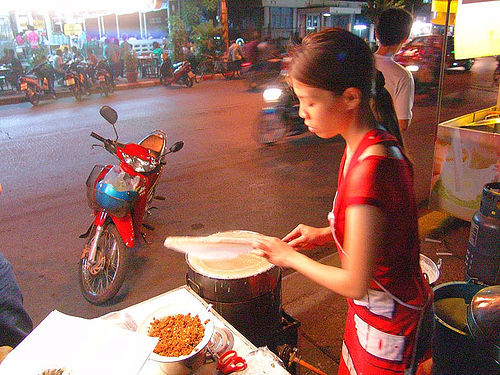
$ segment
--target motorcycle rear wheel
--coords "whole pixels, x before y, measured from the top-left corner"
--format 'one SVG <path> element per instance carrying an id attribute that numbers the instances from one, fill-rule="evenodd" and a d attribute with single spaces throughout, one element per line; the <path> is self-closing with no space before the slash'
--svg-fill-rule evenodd
<path id="1" fill-rule="evenodd" d="M 288 126 L 287 122 L 283 120 L 280 113 L 268 114 L 261 112 L 258 117 L 256 125 L 256 137 L 257 141 L 261 144 L 267 145 L 271 145 L 279 140 L 284 137 L 288 130 Z"/>
<path id="2" fill-rule="evenodd" d="M 80 89 L 80 88 L 75 85 L 76 86 L 71 87 L 70 90 L 77 101 L 81 101 L 82 99 L 82 93 Z"/>
<path id="3" fill-rule="evenodd" d="M 187 76 L 185 80 L 185 86 L 189 88 L 193 86 L 194 82 L 194 78 L 192 78 L 188 76 Z"/>
<path id="4" fill-rule="evenodd" d="M 106 97 L 108 97 L 110 92 L 110 90 L 107 83 L 106 82 L 102 82 L 100 83 L 100 87 L 102 94 Z"/>
<path id="5" fill-rule="evenodd" d="M 93 304 L 98 305 L 102 304 L 114 297 L 117 294 L 123 283 L 128 269 L 130 253 L 123 241 L 116 227 L 113 223 L 107 223 L 104 227 L 98 242 L 96 257 L 96 264 L 91 268 L 88 259 L 88 251 L 83 253 L 79 263 L 79 282 L 82 294 L 86 300 Z M 95 227 L 89 237 L 86 247 L 89 248 L 95 235 Z"/>
<path id="6" fill-rule="evenodd" d="M 38 92 L 36 90 L 34 91 L 29 90 L 27 93 L 27 97 L 29 101 L 33 106 L 37 106 L 38 105 L 40 100 L 40 96 Z"/>

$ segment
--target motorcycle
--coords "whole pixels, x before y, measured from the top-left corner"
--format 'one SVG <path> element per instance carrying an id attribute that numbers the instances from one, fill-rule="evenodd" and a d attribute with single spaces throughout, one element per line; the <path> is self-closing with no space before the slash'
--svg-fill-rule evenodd
<path id="1" fill-rule="evenodd" d="M 281 74 L 282 68 L 282 60 L 277 58 L 253 64 L 250 62 L 246 62 L 242 63 L 241 68 L 241 76 L 246 80 L 247 86 L 249 90 L 256 90 L 263 85 L 271 82 L 275 80 Z"/>
<path id="2" fill-rule="evenodd" d="M 120 160 L 119 166 L 107 165 L 95 165 L 86 182 L 88 203 L 94 214 L 93 222 L 88 229 L 80 238 L 88 238 L 81 254 L 79 265 L 79 282 L 82 294 L 87 301 L 94 304 L 101 304 L 113 298 L 119 290 L 126 276 L 130 255 L 130 249 L 134 247 L 136 237 L 140 234 L 146 239 L 141 230 L 142 226 L 153 229 L 150 225 L 143 222 L 145 214 L 149 214 L 150 206 L 154 198 L 164 200 L 163 197 L 155 196 L 155 190 L 165 162 L 165 155 L 181 150 L 184 143 L 180 140 L 166 150 L 166 134 L 160 130 L 153 131 L 138 143 L 122 143 L 118 141 L 118 134 L 115 126 L 118 116 L 115 110 L 108 106 L 103 106 L 100 110 L 100 115 L 112 125 L 116 136 L 115 140 L 105 138 L 93 132 L 91 136 L 103 143 L 95 146 L 101 146 Z"/>
<path id="3" fill-rule="evenodd" d="M 95 66 L 90 69 L 89 74 L 92 79 L 94 84 L 97 84 L 101 92 L 101 94 L 107 97 L 109 94 L 114 92 L 115 87 L 115 83 L 112 76 L 110 68 L 107 64 L 105 60 L 100 60 Z"/>
<path id="4" fill-rule="evenodd" d="M 283 78 L 268 86 L 263 92 L 264 107 L 260 112 L 256 121 L 256 138 L 259 143 L 267 145 L 271 145 L 284 137 L 302 134 L 308 130 L 299 114 L 299 101 L 293 90 Z"/>
<path id="5" fill-rule="evenodd" d="M 34 106 L 38 105 L 40 100 L 48 98 L 55 99 L 55 91 L 52 90 L 49 83 L 49 79 L 54 80 L 54 71 L 51 65 L 46 61 L 36 65 L 24 75 L 20 77 L 18 82 L 20 90 L 25 92 L 26 99 Z"/>
<path id="6" fill-rule="evenodd" d="M 64 72 L 64 83 L 69 89 L 77 101 L 81 100 L 84 94 L 90 95 L 90 91 L 87 83 L 87 79 L 79 61 L 77 60 L 69 62 Z"/>
<path id="7" fill-rule="evenodd" d="M 184 84 L 187 87 L 192 87 L 194 83 L 196 77 L 192 70 L 191 64 L 187 61 L 185 61 L 174 64 L 171 66 L 169 59 L 164 60 L 160 66 L 160 81 L 163 85 L 168 86 L 174 83 Z M 174 70 L 172 72 L 172 66 Z"/>

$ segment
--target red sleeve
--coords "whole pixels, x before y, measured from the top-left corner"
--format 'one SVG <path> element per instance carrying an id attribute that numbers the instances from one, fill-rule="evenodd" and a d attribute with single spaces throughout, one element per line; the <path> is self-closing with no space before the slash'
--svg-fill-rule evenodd
<path id="1" fill-rule="evenodd" d="M 365 204 L 377 207 L 386 212 L 391 212 L 403 200 L 407 197 L 406 180 L 402 174 L 402 164 L 405 161 L 391 158 L 373 157 L 368 157 L 353 168 L 350 174 L 345 193 L 345 201 L 346 207 L 355 204 Z"/>

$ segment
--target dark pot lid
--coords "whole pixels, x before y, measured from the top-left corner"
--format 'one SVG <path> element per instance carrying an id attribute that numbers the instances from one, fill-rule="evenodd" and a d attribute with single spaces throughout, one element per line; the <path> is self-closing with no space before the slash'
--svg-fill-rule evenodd
<path id="1" fill-rule="evenodd" d="M 468 309 L 467 319 L 468 327 L 472 336 L 478 341 L 491 343 L 498 347 L 500 344 L 500 285 L 485 287 L 475 294 Z"/>

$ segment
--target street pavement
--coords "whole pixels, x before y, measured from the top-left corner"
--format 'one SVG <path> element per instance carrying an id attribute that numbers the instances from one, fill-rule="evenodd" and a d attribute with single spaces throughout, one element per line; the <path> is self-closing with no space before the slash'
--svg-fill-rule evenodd
<path id="1" fill-rule="evenodd" d="M 301 324 L 298 330 L 298 354 L 302 360 L 328 374 L 333 374 L 337 373 L 343 334 L 346 309 L 345 299 L 324 288 L 319 286 L 297 273 L 284 273 L 282 286 L 283 310 Z M 464 281 L 465 259 L 466 246 L 469 230 L 469 223 L 451 217 L 445 214 L 427 209 L 423 200 L 419 214 L 419 223 L 421 246 L 422 253 L 438 263 L 440 259 L 442 264 L 440 277 L 436 284 L 452 281 Z M 158 85 L 159 81 L 155 79 L 143 79 L 136 83 L 119 82 L 116 89 L 121 90 Z M 416 158 L 415 167 L 416 176 L 428 176 L 429 163 L 423 165 Z M 24 98 L 20 95 L 0 96 L 0 104 L 5 104 L 22 102 Z M 338 255 L 334 254 L 321 259 L 321 262 L 331 265 L 339 265 Z M 426 196 L 427 182 L 423 177 L 423 183 L 416 187 L 418 197 Z M 296 370 L 297 375 L 313 373 L 300 365 Z M 58 96 L 66 96 L 71 94 L 60 87 L 57 91 Z"/>

